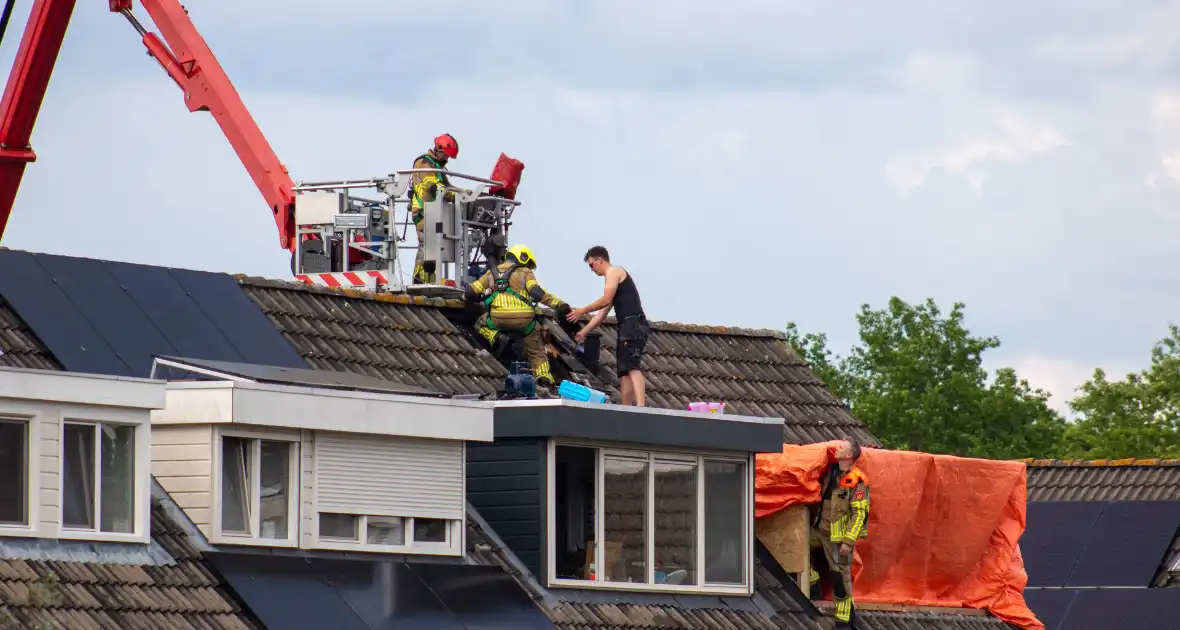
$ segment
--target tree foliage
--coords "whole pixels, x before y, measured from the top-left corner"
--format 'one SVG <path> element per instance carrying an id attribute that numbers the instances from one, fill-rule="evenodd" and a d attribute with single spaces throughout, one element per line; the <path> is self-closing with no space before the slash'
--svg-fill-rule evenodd
<path id="1" fill-rule="evenodd" d="M 1086 459 L 1144 457 L 1180 458 L 1180 328 L 1171 324 L 1168 335 L 1152 347 L 1150 367 L 1137 373 L 1131 373 L 1122 381 L 1109 381 L 1103 369 L 1096 369 L 1093 378 L 1080 386 L 1080 394 L 1069 403 L 1079 419 L 1066 432 L 1064 444 L 1066 456 Z"/>
<path id="2" fill-rule="evenodd" d="M 914 306 L 894 296 L 885 308 L 875 311 L 865 303 L 857 316 L 860 342 L 844 357 L 831 353 L 824 333 L 801 333 L 793 322 L 787 325 L 788 341 L 805 359 L 817 375 L 888 448 L 1000 459 L 1047 456 L 1057 451 L 1066 429 L 1065 420 L 1047 404 L 1048 393 L 1031 387 L 1010 368 L 999 369 L 991 380 L 982 365 L 982 353 L 1000 345 L 998 338 L 972 336 L 964 324 L 964 305 L 957 302 L 945 317 L 932 299 Z"/>

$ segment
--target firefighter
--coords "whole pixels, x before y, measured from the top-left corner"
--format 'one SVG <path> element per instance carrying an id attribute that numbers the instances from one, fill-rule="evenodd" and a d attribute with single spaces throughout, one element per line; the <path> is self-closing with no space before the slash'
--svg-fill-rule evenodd
<path id="1" fill-rule="evenodd" d="M 554 309 L 560 318 L 569 312 L 570 306 L 541 287 L 535 277 L 536 259 L 528 247 L 518 244 L 508 250 L 505 261 L 487 271 L 477 280 L 467 287 L 467 300 L 482 300 L 485 310 L 476 323 L 477 332 L 487 340 L 496 354 L 500 355 L 509 342 L 500 331 L 518 331 L 522 333 L 526 354 L 539 388 L 549 388 L 555 384 L 534 310 L 536 302 L 543 303 Z"/>
<path id="2" fill-rule="evenodd" d="M 861 455 L 861 448 L 854 439 L 840 442 L 834 453 L 835 462 L 829 465 L 823 476 L 822 502 L 813 509 L 810 540 L 811 548 L 822 548 L 832 580 L 835 608 L 836 628 L 851 628 L 853 609 L 851 574 L 854 547 L 858 541 L 866 538 L 870 500 L 868 480 L 863 471 L 855 466 Z M 813 567 L 809 576 L 812 587 L 817 589 L 821 576 Z"/>
<path id="3" fill-rule="evenodd" d="M 411 217 L 415 225 L 418 239 L 418 245 L 414 268 L 413 283 L 418 284 L 426 283 L 431 284 L 436 283 L 436 272 L 433 267 L 428 271 L 423 267 L 424 250 L 424 203 L 435 199 L 438 191 L 451 186 L 446 173 L 413 173 L 411 180 Z M 459 152 L 457 141 L 452 135 L 444 133 L 434 139 L 434 148 L 416 158 L 413 164 L 414 169 L 445 169 L 449 159 L 457 159 Z M 453 201 L 454 191 L 447 191 L 445 199 Z"/>

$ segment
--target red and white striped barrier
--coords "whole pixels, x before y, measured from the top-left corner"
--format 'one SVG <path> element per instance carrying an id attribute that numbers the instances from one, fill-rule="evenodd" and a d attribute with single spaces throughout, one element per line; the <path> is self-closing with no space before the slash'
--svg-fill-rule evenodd
<path id="1" fill-rule="evenodd" d="M 306 284 L 333 287 L 356 287 L 363 288 L 374 283 L 378 286 L 389 284 L 386 274 L 380 271 L 370 270 L 368 271 L 307 274 L 299 274 L 295 276 L 297 280 Z"/>

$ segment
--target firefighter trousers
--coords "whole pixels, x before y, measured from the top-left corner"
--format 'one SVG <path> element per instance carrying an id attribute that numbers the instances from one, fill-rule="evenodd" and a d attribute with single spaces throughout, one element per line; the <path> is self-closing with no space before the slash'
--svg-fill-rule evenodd
<path id="1" fill-rule="evenodd" d="M 554 381 L 545 350 L 540 327 L 534 324 L 529 332 L 523 334 L 534 322 L 534 314 L 530 313 L 500 315 L 484 313 L 476 322 L 477 332 L 494 346 L 501 331 L 513 332 L 518 331 L 522 333 L 524 349 L 534 376 L 538 382 L 547 381 L 551 385 Z"/>
<path id="2" fill-rule="evenodd" d="M 852 559 L 852 554 L 839 554 L 840 543 L 830 540 L 830 532 L 824 532 L 812 527 L 810 537 L 810 545 L 812 549 L 821 548 L 832 572 L 835 609 L 835 618 L 841 623 L 850 623 L 853 610 L 852 583 L 851 577 Z M 810 582 L 813 589 L 818 587 L 821 576 L 813 567 L 810 572 Z"/>
<path id="3" fill-rule="evenodd" d="M 424 219 L 422 215 L 418 214 L 413 217 L 415 221 L 415 225 L 418 241 L 417 250 L 413 275 L 413 282 L 417 284 L 432 284 L 436 282 L 436 272 L 427 273 L 423 268 L 424 250 L 424 240 L 425 230 Z"/>

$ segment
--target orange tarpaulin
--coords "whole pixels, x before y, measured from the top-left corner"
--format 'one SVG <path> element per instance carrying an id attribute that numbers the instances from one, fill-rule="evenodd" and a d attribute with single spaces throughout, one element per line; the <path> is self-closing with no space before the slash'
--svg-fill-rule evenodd
<path id="1" fill-rule="evenodd" d="M 855 601 L 924 606 L 984 608 L 997 617 L 1025 630 L 1045 630 L 1022 598 L 1027 578 L 1016 542 L 1025 529 L 1026 477 L 1023 463 L 864 448 L 858 465 L 869 479 L 871 504 L 867 539 L 857 544 L 853 570 L 853 590 Z M 766 517 L 794 503 L 814 503 L 820 501 L 820 475 L 830 459 L 835 443 L 785 446 L 782 454 L 758 454 L 756 473 L 756 518 Z"/>

